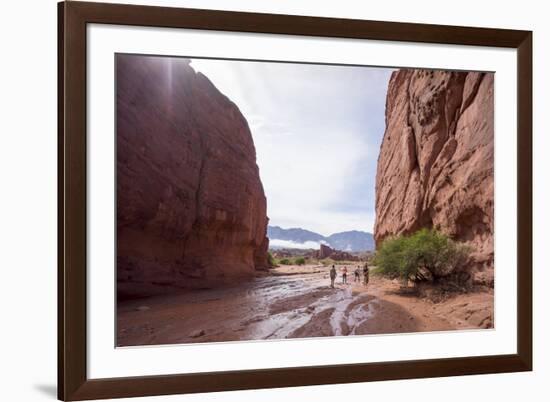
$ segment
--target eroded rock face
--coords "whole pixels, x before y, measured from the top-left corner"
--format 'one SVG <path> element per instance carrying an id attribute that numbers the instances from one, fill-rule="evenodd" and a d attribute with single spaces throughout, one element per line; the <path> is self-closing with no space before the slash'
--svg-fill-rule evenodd
<path id="1" fill-rule="evenodd" d="M 493 263 L 494 198 L 493 191 L 493 143 L 494 121 L 493 74 L 404 69 L 393 73 L 389 83 L 386 105 L 386 127 L 378 162 L 376 184 L 376 210 L 375 237 L 377 244 L 389 235 L 410 233 L 422 227 L 432 227 L 448 234 L 457 240 L 470 243 L 473 247 L 474 264 L 480 269 L 492 271 Z"/>
<path id="2" fill-rule="evenodd" d="M 359 261 L 359 257 L 351 254 L 347 252 L 339 250 L 336 250 L 330 247 L 320 243 L 320 249 L 314 253 L 314 257 L 320 259 L 330 258 L 336 261 Z"/>
<path id="3" fill-rule="evenodd" d="M 324 245 L 325 244 L 320 244 L 320 248 L 317 253 L 317 257 L 320 259 L 328 258 L 334 251 L 333 249 L 328 246 Z"/>
<path id="4" fill-rule="evenodd" d="M 117 281 L 119 298 L 142 296 L 164 293 L 179 288 L 209 286 L 235 277 L 252 275 L 255 269 L 267 268 L 266 200 L 256 164 L 255 150 L 248 124 L 236 105 L 216 89 L 206 76 L 194 71 L 187 59 L 118 55 L 116 64 L 117 82 Z"/>

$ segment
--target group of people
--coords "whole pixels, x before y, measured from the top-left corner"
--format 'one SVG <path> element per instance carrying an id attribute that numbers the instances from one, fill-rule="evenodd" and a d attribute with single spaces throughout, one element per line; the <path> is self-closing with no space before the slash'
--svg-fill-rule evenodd
<path id="1" fill-rule="evenodd" d="M 369 271 L 368 264 L 366 261 L 362 269 L 363 273 L 363 285 L 367 285 L 369 281 Z M 332 265 L 330 272 L 331 287 L 334 288 L 334 283 L 337 276 L 337 272 L 335 266 L 336 265 Z M 344 266 L 341 271 L 342 283 L 347 285 L 347 279 L 348 271 L 347 266 Z M 356 266 L 354 273 L 354 282 L 360 282 L 360 266 Z"/>

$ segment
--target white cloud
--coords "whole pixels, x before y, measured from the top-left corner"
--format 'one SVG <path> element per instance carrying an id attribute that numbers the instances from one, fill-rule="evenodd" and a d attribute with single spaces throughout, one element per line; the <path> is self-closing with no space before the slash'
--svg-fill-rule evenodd
<path id="1" fill-rule="evenodd" d="M 305 209 L 300 206 L 286 205 L 284 210 L 276 215 L 277 222 L 270 215 L 270 224 L 276 225 L 285 228 L 296 228 L 298 227 L 313 231 L 324 236 L 328 236 L 335 233 L 354 230 L 358 230 L 371 232 L 374 225 L 374 211 L 370 212 L 364 212 L 328 211 L 322 205 L 318 206 L 314 209 Z M 337 225 L 333 224 L 337 221 Z"/>
<path id="2" fill-rule="evenodd" d="M 285 227 L 300 227 L 326 235 L 352 229 L 372 231 L 374 220 L 374 178 L 379 147 L 384 129 L 385 94 L 391 70 L 370 68 L 192 59 L 191 66 L 204 73 L 226 96 L 236 103 L 247 120 L 253 136 L 261 178 L 267 198 L 270 224 Z"/>
<path id="3" fill-rule="evenodd" d="M 319 249 L 321 242 L 309 241 L 304 242 L 306 243 L 300 243 L 288 240 L 274 239 L 270 239 L 269 244 L 269 248 L 280 248 L 303 249 Z"/>

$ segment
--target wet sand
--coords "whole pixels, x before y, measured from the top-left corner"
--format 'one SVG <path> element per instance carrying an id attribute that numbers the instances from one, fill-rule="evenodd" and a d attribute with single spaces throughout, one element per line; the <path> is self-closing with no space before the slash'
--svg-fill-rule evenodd
<path id="1" fill-rule="evenodd" d="M 340 270 L 334 289 L 330 287 L 329 268 L 321 266 L 286 266 L 273 269 L 269 273 L 239 284 L 218 289 L 193 290 L 167 296 L 125 301 L 119 304 L 117 310 L 117 346 L 124 346 L 252 340 L 395 333 L 492 327 L 493 296 L 491 291 L 461 294 L 439 303 L 434 303 L 426 299 L 399 294 L 399 282 L 371 275 L 369 284 L 355 283 L 352 271 L 348 274 L 348 284 L 342 284 Z"/>

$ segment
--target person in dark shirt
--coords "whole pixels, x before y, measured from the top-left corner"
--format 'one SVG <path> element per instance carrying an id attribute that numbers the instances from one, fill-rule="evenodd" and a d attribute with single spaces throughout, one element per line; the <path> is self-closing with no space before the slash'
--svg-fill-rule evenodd
<path id="1" fill-rule="evenodd" d="M 334 282 L 336 278 L 337 274 L 336 270 L 334 265 L 332 265 L 332 268 L 330 270 L 331 288 L 334 288 Z"/>

